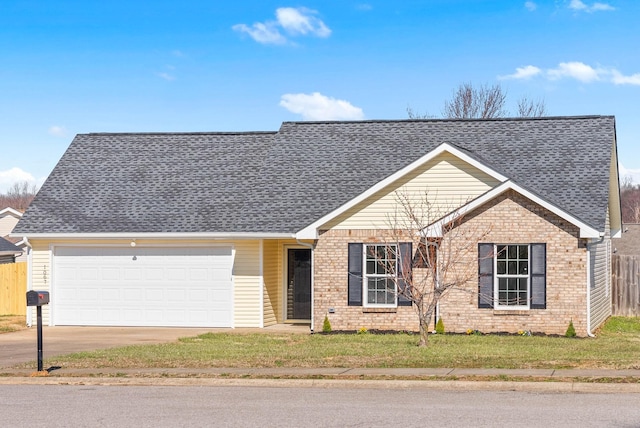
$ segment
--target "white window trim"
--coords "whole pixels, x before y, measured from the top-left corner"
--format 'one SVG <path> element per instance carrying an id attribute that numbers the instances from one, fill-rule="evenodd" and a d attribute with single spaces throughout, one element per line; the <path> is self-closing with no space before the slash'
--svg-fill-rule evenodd
<path id="1" fill-rule="evenodd" d="M 493 261 L 494 265 L 493 268 L 495 273 L 494 278 L 494 309 L 499 310 L 530 310 L 531 298 L 531 244 L 517 243 L 505 244 L 504 242 L 499 244 L 494 244 L 494 254 Z M 528 248 L 528 256 L 527 260 L 528 264 L 527 275 L 508 275 L 506 274 L 502 275 L 498 274 L 497 263 L 498 250 L 497 249 L 498 246 L 524 246 L 525 244 Z M 527 305 L 499 305 L 499 278 L 527 278 Z"/>
<path id="2" fill-rule="evenodd" d="M 398 249 L 397 245 L 393 244 L 369 243 L 370 244 L 365 243 L 363 246 L 363 268 L 362 272 L 363 284 L 363 300 L 362 298 L 363 307 L 376 308 L 396 308 L 398 299 L 397 286 Z M 369 246 L 381 246 L 394 247 L 396 250 L 396 258 L 395 262 L 396 264 L 393 275 L 371 275 L 367 274 L 367 251 Z M 393 283 L 395 288 L 394 293 L 394 303 L 385 304 L 377 303 L 369 303 L 368 298 L 368 280 L 370 277 L 379 278 L 393 278 Z"/>

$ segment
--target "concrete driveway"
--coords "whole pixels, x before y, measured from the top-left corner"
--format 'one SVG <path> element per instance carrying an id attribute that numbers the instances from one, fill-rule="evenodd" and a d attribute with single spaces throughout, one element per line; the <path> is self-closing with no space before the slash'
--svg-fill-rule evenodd
<path id="1" fill-rule="evenodd" d="M 131 345 L 164 343 L 175 341 L 179 338 L 194 336 L 209 332 L 231 331 L 233 329 L 187 328 L 117 327 L 76 327 L 64 326 L 48 327 L 44 326 L 43 331 L 43 355 L 45 360 L 50 357 L 63 354 Z M 37 369 L 37 331 L 36 326 L 28 329 L 10 333 L 0 334 L 0 368 L 33 361 Z"/>

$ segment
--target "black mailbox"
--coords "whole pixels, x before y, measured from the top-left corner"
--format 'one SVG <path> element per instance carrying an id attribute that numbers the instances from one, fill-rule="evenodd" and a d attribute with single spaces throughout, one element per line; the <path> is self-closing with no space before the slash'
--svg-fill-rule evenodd
<path id="1" fill-rule="evenodd" d="M 49 303 L 49 291 L 39 291 L 31 290 L 26 293 L 27 306 L 41 306 Z"/>

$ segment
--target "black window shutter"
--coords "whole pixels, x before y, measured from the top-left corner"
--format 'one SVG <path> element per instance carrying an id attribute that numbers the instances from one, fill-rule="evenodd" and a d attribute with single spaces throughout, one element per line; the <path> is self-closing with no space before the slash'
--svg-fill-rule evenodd
<path id="1" fill-rule="evenodd" d="M 398 292 L 402 290 L 406 287 L 411 284 L 412 272 L 412 243 L 399 243 L 399 252 L 397 279 Z M 404 295 L 398 294 L 398 299 L 397 306 L 412 306 L 412 300 Z"/>
<path id="2" fill-rule="evenodd" d="M 494 244 L 490 243 L 478 243 L 478 271 L 479 275 L 478 298 L 478 308 L 493 308 L 494 275 L 493 269 L 494 263 Z"/>
<path id="3" fill-rule="evenodd" d="M 537 243 L 535 244 L 531 244 L 530 276 L 531 280 L 531 300 L 530 309 L 546 309 L 546 244 L 542 243 Z"/>
<path id="4" fill-rule="evenodd" d="M 363 244 L 359 243 L 348 243 L 348 306 L 362 306 L 363 282 Z"/>

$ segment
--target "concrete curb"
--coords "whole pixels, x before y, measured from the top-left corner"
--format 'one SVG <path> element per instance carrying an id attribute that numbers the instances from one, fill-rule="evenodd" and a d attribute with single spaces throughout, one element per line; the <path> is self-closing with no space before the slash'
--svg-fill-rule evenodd
<path id="1" fill-rule="evenodd" d="M 600 379 L 615 378 L 632 378 L 640 382 L 640 369 L 617 370 L 613 369 L 505 369 L 483 368 L 332 368 L 271 367 L 267 368 L 110 368 L 112 367 L 78 369 L 61 367 L 50 371 L 51 377 L 104 376 L 164 377 L 168 376 L 183 377 L 206 376 L 249 376 L 282 377 L 364 377 L 416 378 L 433 377 L 502 377 L 562 379 L 567 378 L 596 378 Z M 28 376 L 35 370 L 35 366 L 31 369 L 0 368 L 0 376 Z"/>
<path id="2" fill-rule="evenodd" d="M 10 377 L 0 378 L 0 385 L 81 385 L 104 386 L 195 386 L 218 387 L 258 387 L 281 388 L 293 387 L 310 388 L 330 388 L 415 389 L 472 391 L 483 390 L 573 393 L 640 393 L 640 383 L 629 384 L 625 383 L 621 384 L 570 382 L 529 382 L 489 381 L 407 380 L 358 380 L 336 379 L 232 379 L 210 378 L 161 378 L 155 377 L 117 378 L 95 377 L 52 377 Z"/>

